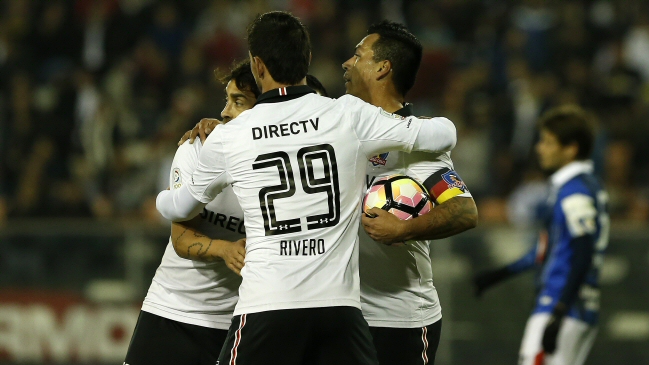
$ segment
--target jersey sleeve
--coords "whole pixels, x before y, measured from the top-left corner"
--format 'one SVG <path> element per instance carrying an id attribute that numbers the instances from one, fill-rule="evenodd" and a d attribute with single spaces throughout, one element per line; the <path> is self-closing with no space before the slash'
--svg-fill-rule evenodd
<path id="1" fill-rule="evenodd" d="M 516 261 L 508 265 L 507 266 L 507 270 L 513 274 L 517 274 L 528 270 L 534 267 L 537 260 L 538 252 L 538 248 L 534 245 L 526 254 L 521 257 Z"/>
<path id="2" fill-rule="evenodd" d="M 196 200 L 206 204 L 213 200 L 227 185 L 233 183 L 230 174 L 226 171 L 227 163 L 222 136 L 223 125 L 219 125 L 215 129 L 208 137 L 200 152 L 195 169 L 190 179 L 190 184 L 187 185 L 190 193 Z"/>
<path id="3" fill-rule="evenodd" d="M 592 235 L 596 234 L 597 228 L 596 219 L 597 215 L 597 211 L 594 198 L 588 195 L 581 193 L 576 193 L 567 196 L 560 200 L 561 208 L 565 217 L 565 222 L 569 233 L 572 238 L 575 238 L 586 235 Z"/>
<path id="4" fill-rule="evenodd" d="M 444 118 L 421 119 L 414 117 L 404 117 L 387 112 L 380 108 L 369 104 L 353 96 L 347 95 L 338 99 L 346 110 L 352 114 L 351 126 L 356 134 L 367 157 L 392 150 L 399 150 L 407 152 L 418 150 L 433 152 L 452 150 L 456 141 L 455 128 L 451 122 Z"/>
<path id="5" fill-rule="evenodd" d="M 414 164 L 409 164 L 409 170 L 413 171 L 415 175 L 423 177 L 423 185 L 428 191 L 435 204 L 441 204 L 455 197 L 472 197 L 466 185 L 460 176 L 454 169 L 452 162 L 448 153 L 446 153 L 434 160 L 421 160 Z"/>

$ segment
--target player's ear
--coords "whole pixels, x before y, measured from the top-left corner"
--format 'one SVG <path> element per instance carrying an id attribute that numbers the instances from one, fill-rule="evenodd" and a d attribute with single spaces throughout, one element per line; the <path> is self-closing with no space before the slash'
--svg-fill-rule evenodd
<path id="1" fill-rule="evenodd" d="M 382 61 L 377 63 L 376 71 L 377 73 L 377 80 L 380 80 L 388 76 L 392 70 L 392 66 L 390 61 L 388 60 L 384 60 Z"/>
<path id="2" fill-rule="evenodd" d="M 564 147 L 564 151 L 567 159 L 570 161 L 576 160 L 579 152 L 579 145 L 575 142 L 569 144 Z"/>
<path id="3" fill-rule="evenodd" d="M 251 67 L 253 67 L 255 72 L 259 79 L 263 79 L 265 75 L 266 71 L 266 67 L 262 59 L 257 56 L 251 56 L 252 61 L 251 63 Z"/>

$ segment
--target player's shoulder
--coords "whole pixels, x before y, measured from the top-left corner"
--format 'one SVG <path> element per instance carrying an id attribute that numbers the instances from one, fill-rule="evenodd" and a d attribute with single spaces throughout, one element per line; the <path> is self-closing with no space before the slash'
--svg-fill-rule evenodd
<path id="1" fill-rule="evenodd" d="M 351 107 L 355 107 L 370 106 L 370 104 L 355 96 L 348 94 L 346 94 L 336 99 L 331 99 L 334 104 L 339 106 L 348 108 Z"/>
<path id="2" fill-rule="evenodd" d="M 203 145 L 200 138 L 196 138 L 192 144 L 189 140 L 186 141 L 177 148 L 174 158 L 174 162 L 179 161 L 188 160 L 192 160 L 198 157 L 201 149 Z"/>
<path id="3" fill-rule="evenodd" d="M 597 186 L 596 178 L 589 174 L 581 174 L 574 177 L 568 181 L 560 188 L 559 193 L 559 198 L 564 199 L 570 196 L 575 195 L 584 195 L 592 197 L 596 195 L 598 187 Z"/>

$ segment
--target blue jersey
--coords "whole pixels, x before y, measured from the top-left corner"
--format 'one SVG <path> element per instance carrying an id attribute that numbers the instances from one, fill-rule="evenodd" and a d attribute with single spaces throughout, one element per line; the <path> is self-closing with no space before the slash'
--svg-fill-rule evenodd
<path id="1" fill-rule="evenodd" d="M 568 164 L 555 173 L 551 178 L 552 185 L 544 219 L 544 229 L 540 234 L 537 244 L 529 253 L 509 267 L 510 271 L 519 272 L 533 267 L 537 269 L 536 283 L 538 293 L 534 313 L 551 312 L 559 301 L 570 307 L 568 315 L 591 324 L 596 324 L 599 310 L 599 299 L 598 278 L 609 236 L 610 221 L 607 212 L 607 195 L 592 172 L 592 163 L 580 161 Z"/>

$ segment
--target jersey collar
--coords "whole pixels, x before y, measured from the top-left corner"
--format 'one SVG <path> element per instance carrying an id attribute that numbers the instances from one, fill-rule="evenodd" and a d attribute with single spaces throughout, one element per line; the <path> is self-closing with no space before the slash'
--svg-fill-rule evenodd
<path id="1" fill-rule="evenodd" d="M 404 107 L 394 112 L 393 114 L 396 114 L 405 117 L 412 116 L 413 114 L 412 108 L 412 104 L 408 103 L 404 104 Z"/>
<path id="2" fill-rule="evenodd" d="M 588 173 L 593 173 L 594 169 L 592 161 L 588 160 L 584 161 L 574 161 L 569 163 L 561 168 L 551 175 L 550 180 L 553 186 L 562 186 L 573 178 L 581 174 Z"/>
<path id="3" fill-rule="evenodd" d="M 260 95 L 257 99 L 255 105 L 263 103 L 271 103 L 282 102 L 298 98 L 307 94 L 316 92 L 308 86 L 304 85 L 299 85 L 297 86 L 289 86 L 281 88 L 270 90 Z"/>

